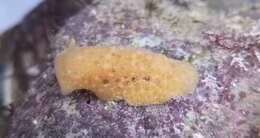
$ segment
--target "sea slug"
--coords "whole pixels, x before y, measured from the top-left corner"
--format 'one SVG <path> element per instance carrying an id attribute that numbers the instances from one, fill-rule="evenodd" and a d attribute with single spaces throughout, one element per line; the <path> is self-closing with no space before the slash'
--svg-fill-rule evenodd
<path id="1" fill-rule="evenodd" d="M 125 100 L 128 104 L 138 106 L 144 105 L 159 104 L 163 103 L 174 97 L 182 95 L 193 90 L 197 83 L 198 79 L 198 73 L 190 64 L 182 61 L 171 59 L 161 54 L 150 52 L 143 49 L 136 48 L 106 47 L 96 46 L 98 47 L 70 47 L 66 49 L 57 56 L 55 60 L 55 66 L 56 74 L 61 90 L 62 94 L 67 95 L 77 89 L 87 89 L 92 91 L 100 100 L 111 101 Z"/>

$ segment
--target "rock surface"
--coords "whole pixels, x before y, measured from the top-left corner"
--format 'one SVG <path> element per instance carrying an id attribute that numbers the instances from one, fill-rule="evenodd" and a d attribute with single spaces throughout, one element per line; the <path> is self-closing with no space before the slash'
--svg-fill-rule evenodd
<path id="1" fill-rule="evenodd" d="M 55 75 L 52 61 L 49 62 L 47 70 L 34 82 L 29 91 L 25 102 L 21 105 L 15 108 L 9 128 L 9 137 L 130 137 L 192 137 L 196 138 L 219 137 L 260 137 L 260 109 L 257 107 L 260 103 L 260 60 L 259 33 L 253 30 L 247 33 L 221 33 L 214 31 L 207 31 L 201 34 L 197 36 L 198 32 L 202 32 L 201 28 L 196 31 L 190 30 L 191 34 L 185 33 L 189 28 L 180 32 L 176 33 L 170 25 L 171 21 L 162 19 L 164 14 L 158 16 L 145 10 L 146 4 L 139 1 L 125 1 L 122 3 L 117 0 L 112 0 L 108 1 L 102 1 L 95 5 L 88 6 L 77 15 L 69 19 L 67 23 L 60 31 L 57 35 L 52 47 L 53 51 L 52 58 L 66 47 L 71 38 L 75 39 L 80 46 L 93 45 L 108 45 L 113 44 L 125 46 L 141 47 L 156 52 L 164 54 L 169 57 L 185 61 L 188 61 L 196 67 L 200 75 L 200 81 L 195 91 L 190 94 L 160 105 L 137 107 L 127 105 L 125 102 L 103 102 L 99 100 L 94 96 L 81 90 L 69 96 L 62 96 Z M 212 26 L 204 29 L 209 30 L 213 26 L 207 25 Z M 163 3 L 158 6 L 165 6 Z M 198 37 L 191 40 L 194 36 Z M 165 0 L 166 3 L 171 2 Z"/>

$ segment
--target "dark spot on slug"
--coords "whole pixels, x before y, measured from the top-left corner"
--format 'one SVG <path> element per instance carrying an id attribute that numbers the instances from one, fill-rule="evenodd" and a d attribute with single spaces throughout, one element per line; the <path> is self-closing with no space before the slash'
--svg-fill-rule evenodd
<path id="1" fill-rule="evenodd" d="M 136 77 L 132 77 L 131 79 L 133 82 L 136 81 Z"/>
<path id="2" fill-rule="evenodd" d="M 105 79 L 103 80 L 103 84 L 108 84 L 109 82 L 109 80 Z"/>
<path id="3" fill-rule="evenodd" d="M 112 69 L 112 72 L 115 73 L 116 72 L 115 69 Z"/>
<path id="4" fill-rule="evenodd" d="M 130 82 L 128 79 L 125 83 L 125 85 L 128 85 Z"/>
<path id="5" fill-rule="evenodd" d="M 120 79 L 116 79 L 115 82 L 118 82 L 116 83 L 120 82 Z"/>
<path id="6" fill-rule="evenodd" d="M 151 77 L 150 76 L 146 76 L 142 78 L 146 81 L 150 81 L 151 79 Z"/>

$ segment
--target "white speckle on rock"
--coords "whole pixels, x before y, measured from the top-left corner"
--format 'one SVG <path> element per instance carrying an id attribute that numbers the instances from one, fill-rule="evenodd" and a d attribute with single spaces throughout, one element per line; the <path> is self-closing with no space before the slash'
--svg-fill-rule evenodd
<path id="1" fill-rule="evenodd" d="M 260 20 L 258 20 L 255 24 L 254 26 L 253 24 L 253 26 L 248 34 L 249 35 L 256 36 L 260 34 L 260 30 L 259 32 L 260 28 Z"/>
<path id="2" fill-rule="evenodd" d="M 255 56 L 257 57 L 258 61 L 259 63 L 260 61 L 260 53 L 257 51 L 255 51 Z"/>
<path id="3" fill-rule="evenodd" d="M 188 60 L 190 56 L 190 53 L 189 53 L 182 48 L 181 47 L 177 47 L 176 50 L 176 55 L 179 57 L 184 57 L 184 60 Z"/>
<path id="4" fill-rule="evenodd" d="M 192 111 L 188 112 L 187 112 L 186 116 L 191 120 L 194 120 L 196 118 L 196 114 Z"/>
<path id="5" fill-rule="evenodd" d="M 80 114 L 76 109 L 76 105 L 74 105 L 70 104 L 70 103 L 69 99 L 68 102 L 64 103 L 63 104 L 61 107 L 62 110 L 66 111 L 69 115 L 72 114 L 80 116 Z"/>
<path id="6" fill-rule="evenodd" d="M 208 99 L 200 94 L 199 93 L 196 97 L 197 100 L 203 102 L 204 102 Z"/>
<path id="7" fill-rule="evenodd" d="M 238 80 L 235 80 L 231 82 L 231 85 L 234 87 L 236 87 L 238 82 Z"/>
<path id="8" fill-rule="evenodd" d="M 232 60 L 230 64 L 231 64 L 231 66 L 237 65 L 245 71 L 247 71 L 248 70 L 246 66 L 248 63 L 249 62 L 245 61 L 245 59 L 239 54 L 232 54 L 231 57 L 232 55 Z"/>
<path id="9" fill-rule="evenodd" d="M 174 125 L 173 124 L 174 131 L 176 134 L 180 134 L 181 132 L 181 130 L 180 129 L 176 127 L 179 123 L 178 123 Z"/>
<path id="10" fill-rule="evenodd" d="M 160 106 L 160 108 L 152 106 L 150 107 L 148 107 L 145 109 L 147 113 L 148 112 L 154 114 L 154 113 L 163 114 L 161 115 L 166 114 L 168 113 L 170 109 L 168 107 Z"/>
<path id="11" fill-rule="evenodd" d="M 41 76 L 45 79 L 47 78 L 47 74 L 45 73 Z"/>
<path id="12" fill-rule="evenodd" d="M 69 41 L 70 40 L 70 36 L 68 35 L 61 35 L 62 39 L 66 40 L 64 41 Z"/>
<path id="13" fill-rule="evenodd" d="M 85 30 L 83 31 L 87 33 L 91 27 L 91 25 L 85 22 L 83 24 Z"/>
<path id="14" fill-rule="evenodd" d="M 90 11 L 90 15 L 96 16 L 97 13 L 95 9 L 93 9 Z"/>
<path id="15" fill-rule="evenodd" d="M 69 137 L 67 138 L 75 137 L 88 136 L 89 132 L 87 129 L 82 129 L 80 132 L 76 133 L 68 133 L 66 134 L 66 138 Z"/>
<path id="16" fill-rule="evenodd" d="M 137 37 L 134 39 L 133 40 L 133 45 L 139 47 L 146 47 L 146 46 L 150 47 L 154 47 L 160 45 L 162 43 L 162 39 L 158 37 L 153 35 L 148 35 L 150 36 L 142 37 Z"/>
<path id="17" fill-rule="evenodd" d="M 80 131 L 85 135 L 89 134 L 88 133 L 87 129 L 83 129 L 83 131 Z"/>
<path id="18" fill-rule="evenodd" d="M 38 67 L 37 66 L 33 66 L 27 69 L 27 74 L 34 76 L 38 75 L 40 72 Z"/>
<path id="19" fill-rule="evenodd" d="M 204 138 L 204 136 L 200 133 L 198 132 L 193 134 L 193 138 Z"/>
<path id="20" fill-rule="evenodd" d="M 217 85 L 217 81 L 216 77 L 215 77 L 211 74 L 207 72 L 205 72 L 204 75 L 205 77 L 202 81 L 202 83 L 204 83 L 206 88 L 208 88 L 212 90 L 212 93 L 216 93 L 218 90 L 222 90 L 224 88 L 222 87 Z"/>
<path id="21" fill-rule="evenodd" d="M 35 125 L 39 124 L 37 123 L 39 122 L 35 119 L 31 122 Z"/>

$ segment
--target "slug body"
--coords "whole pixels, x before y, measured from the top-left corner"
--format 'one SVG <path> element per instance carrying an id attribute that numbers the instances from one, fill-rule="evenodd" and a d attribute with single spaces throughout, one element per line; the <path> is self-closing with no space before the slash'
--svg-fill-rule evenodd
<path id="1" fill-rule="evenodd" d="M 96 96 L 102 100 L 108 101 L 115 100 L 125 100 L 128 104 L 137 106 L 142 105 L 158 104 L 163 103 L 176 96 L 182 95 L 194 89 L 198 80 L 198 75 L 195 69 L 189 64 L 181 61 L 170 59 L 163 55 L 154 53 L 140 49 L 134 48 L 99 47 L 71 47 L 66 49 L 57 56 L 55 60 L 55 66 L 56 74 L 61 90 L 62 94 L 66 95 L 77 89 L 88 89 L 95 93 Z"/>

